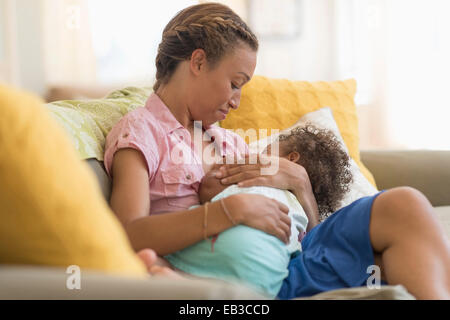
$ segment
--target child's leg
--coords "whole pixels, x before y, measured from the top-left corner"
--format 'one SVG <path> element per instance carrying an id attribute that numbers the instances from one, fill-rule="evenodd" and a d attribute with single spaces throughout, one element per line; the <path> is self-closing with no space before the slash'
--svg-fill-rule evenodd
<path id="1" fill-rule="evenodd" d="M 371 219 L 369 232 L 373 250 L 381 255 L 381 263 L 387 282 L 392 285 L 399 284 L 405 286 L 410 293 L 419 299 L 450 299 L 450 242 L 433 211 L 433 207 L 422 193 L 410 187 L 400 187 L 386 191 L 375 199 L 372 208 Z"/>

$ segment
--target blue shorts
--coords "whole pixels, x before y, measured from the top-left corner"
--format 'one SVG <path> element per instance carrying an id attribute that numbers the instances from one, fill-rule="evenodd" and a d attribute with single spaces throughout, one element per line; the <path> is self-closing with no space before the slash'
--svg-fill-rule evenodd
<path id="1" fill-rule="evenodd" d="M 349 287 L 365 286 L 371 272 L 367 273 L 367 268 L 374 264 L 374 257 L 369 235 L 369 227 L 372 205 L 375 198 L 385 190 L 371 196 L 363 197 L 340 209 L 324 221 L 309 231 L 301 242 L 303 251 L 291 259 L 288 267 L 289 271 L 288 277 L 284 279 L 282 286 L 277 296 L 280 299 L 289 299 L 314 295 L 321 292 Z"/>

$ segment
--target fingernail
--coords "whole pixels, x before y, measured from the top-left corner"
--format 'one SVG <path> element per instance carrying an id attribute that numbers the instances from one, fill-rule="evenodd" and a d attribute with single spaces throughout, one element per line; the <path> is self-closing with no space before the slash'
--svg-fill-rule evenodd
<path id="1" fill-rule="evenodd" d="M 238 183 L 238 187 L 242 187 L 243 185 L 243 183 Z"/>
<path id="2" fill-rule="evenodd" d="M 215 173 L 215 177 L 220 178 L 222 175 L 222 173 L 218 171 L 218 172 Z"/>
<path id="3" fill-rule="evenodd" d="M 221 181 L 222 183 L 226 183 L 229 181 L 226 179 L 222 179 Z"/>

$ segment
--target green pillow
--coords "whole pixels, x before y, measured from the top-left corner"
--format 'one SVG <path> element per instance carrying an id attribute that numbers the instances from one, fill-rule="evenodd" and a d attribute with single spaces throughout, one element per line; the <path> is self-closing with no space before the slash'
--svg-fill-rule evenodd
<path id="1" fill-rule="evenodd" d="M 151 87 L 129 87 L 113 92 L 101 99 L 81 100 L 66 100 L 53 102 L 46 104 L 52 115 L 67 131 L 79 154 L 82 159 L 95 158 L 100 161 L 103 161 L 104 148 L 106 137 L 110 130 L 118 121 L 122 117 L 129 112 L 139 107 L 144 106 L 148 97 L 153 92 Z"/>

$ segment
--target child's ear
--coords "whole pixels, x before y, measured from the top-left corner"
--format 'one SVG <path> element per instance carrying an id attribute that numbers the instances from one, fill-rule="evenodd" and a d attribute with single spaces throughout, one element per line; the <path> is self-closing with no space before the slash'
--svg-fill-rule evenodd
<path id="1" fill-rule="evenodd" d="M 296 151 L 292 151 L 294 152 L 289 153 L 288 158 L 289 161 L 295 162 L 297 163 L 300 158 L 300 154 Z"/>

